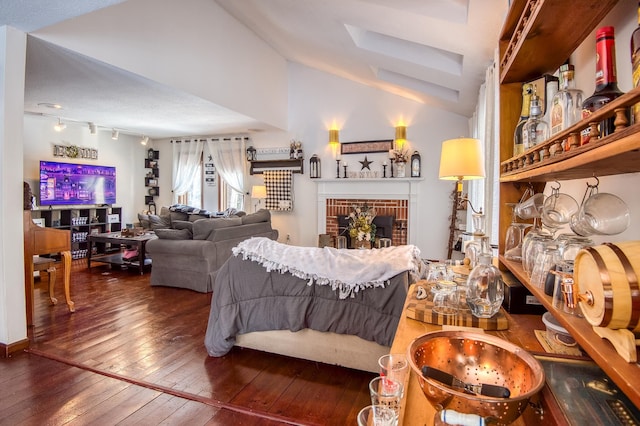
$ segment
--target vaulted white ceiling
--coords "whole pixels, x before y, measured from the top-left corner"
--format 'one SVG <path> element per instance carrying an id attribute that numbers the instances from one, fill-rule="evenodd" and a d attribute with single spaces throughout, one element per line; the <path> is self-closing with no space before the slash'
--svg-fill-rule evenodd
<path id="1" fill-rule="evenodd" d="M 287 60 L 466 116 L 472 115 L 486 67 L 490 64 L 507 7 L 506 0 L 214 0 L 225 10 L 261 38 Z M 218 134 L 253 129 L 268 129 L 268 125 L 195 96 L 52 44 L 30 37 L 28 44 L 28 63 L 24 110 L 31 113 L 56 114 L 41 104 L 54 101 L 64 105 L 64 116 L 71 120 L 95 122 L 101 126 L 121 128 L 155 138 L 176 136 Z M 73 18 L 80 19 L 86 13 L 123 2 L 118 0 L 0 0 L 0 25 L 10 25 L 26 32 L 32 32 Z"/>

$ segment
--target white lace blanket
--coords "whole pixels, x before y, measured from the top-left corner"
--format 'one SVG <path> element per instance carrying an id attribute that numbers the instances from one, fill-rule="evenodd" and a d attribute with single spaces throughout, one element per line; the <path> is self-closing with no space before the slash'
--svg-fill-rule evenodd
<path id="1" fill-rule="evenodd" d="M 363 289 L 373 287 L 384 287 L 387 281 L 394 276 L 405 271 L 416 273 L 419 267 L 420 257 L 420 249 L 412 245 L 396 246 L 372 250 L 340 250 L 330 247 L 319 248 L 294 246 L 280 243 L 264 237 L 254 237 L 238 244 L 232 251 L 235 256 L 242 255 L 243 259 L 258 262 L 269 271 L 277 271 L 290 274 L 303 279 L 309 279 L 308 284 L 330 285 L 333 290 L 338 290 L 340 299 L 348 297 Z"/>

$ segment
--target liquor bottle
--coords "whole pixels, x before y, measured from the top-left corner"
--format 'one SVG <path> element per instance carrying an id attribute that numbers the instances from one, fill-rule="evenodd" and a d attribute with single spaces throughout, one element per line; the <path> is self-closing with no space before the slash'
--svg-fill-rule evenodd
<path id="1" fill-rule="evenodd" d="M 640 86 L 640 3 L 639 1 L 638 12 L 638 28 L 636 28 L 632 34 L 630 46 L 631 48 L 632 74 L 632 82 L 634 88 Z M 640 102 L 632 107 L 634 123 L 640 122 Z"/>
<path id="2" fill-rule="evenodd" d="M 517 156 L 523 154 L 525 150 L 523 145 L 522 134 L 523 127 L 529 116 L 530 100 L 531 94 L 533 90 L 533 86 L 527 83 L 523 85 L 522 90 L 522 107 L 520 117 L 515 129 L 514 134 L 514 147 L 513 156 Z"/>
<path id="3" fill-rule="evenodd" d="M 606 104 L 623 94 L 619 89 L 617 85 L 617 80 L 615 58 L 615 49 L 614 28 L 610 26 L 598 28 L 596 35 L 596 85 L 594 93 L 582 103 L 582 119 L 587 119 L 595 111 L 601 108 Z M 600 122 L 599 127 L 600 138 L 613 133 L 615 117 L 611 117 Z M 581 134 L 581 145 L 589 143 L 590 139 L 589 133 L 591 128 L 587 127 Z"/>
<path id="4" fill-rule="evenodd" d="M 542 118 L 542 111 L 539 98 L 534 88 L 532 95 L 531 96 L 530 105 L 530 115 L 523 127 L 522 136 L 524 149 L 525 151 L 547 140 L 549 136 L 549 125 Z"/>
<path id="5" fill-rule="evenodd" d="M 498 268 L 492 265 L 492 258 L 488 241 L 489 237 L 482 237 L 482 249 L 479 255 L 477 264 L 471 271 L 468 277 L 467 284 L 466 300 L 473 316 L 480 318 L 490 318 L 498 312 L 504 298 L 504 293 L 502 277 L 501 273 Z"/>
<path id="6" fill-rule="evenodd" d="M 575 88 L 574 75 L 574 66 L 569 64 L 565 64 L 560 67 L 560 89 L 554 97 L 551 103 L 550 128 L 552 136 L 570 127 L 581 119 L 583 99 L 583 92 Z M 564 150 L 568 150 L 568 145 Z"/>
<path id="7" fill-rule="evenodd" d="M 559 79 L 555 78 L 556 79 L 551 80 L 546 83 L 546 92 L 544 102 L 541 102 L 542 106 L 543 114 L 543 119 L 550 127 L 551 118 L 552 102 L 554 98 L 560 89 L 559 84 Z M 549 136 L 552 134 L 550 132 Z"/>

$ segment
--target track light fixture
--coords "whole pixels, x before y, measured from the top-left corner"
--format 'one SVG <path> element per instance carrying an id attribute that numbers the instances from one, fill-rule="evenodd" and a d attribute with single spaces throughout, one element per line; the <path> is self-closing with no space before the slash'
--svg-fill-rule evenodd
<path id="1" fill-rule="evenodd" d="M 140 143 L 144 146 L 146 146 L 149 140 L 149 137 L 147 136 L 143 136 Z"/>
<path id="2" fill-rule="evenodd" d="M 89 122 L 88 125 L 90 132 L 91 135 L 95 135 L 97 132 L 97 128 L 95 124 L 91 122 Z"/>
<path id="3" fill-rule="evenodd" d="M 112 129 L 111 136 L 112 139 L 114 140 L 118 140 L 119 136 L 119 131 L 115 129 Z"/>
<path id="4" fill-rule="evenodd" d="M 66 124 L 62 123 L 60 119 L 61 118 L 58 118 L 58 122 L 54 125 L 54 130 L 58 132 L 59 132 L 63 131 L 66 127 Z"/>

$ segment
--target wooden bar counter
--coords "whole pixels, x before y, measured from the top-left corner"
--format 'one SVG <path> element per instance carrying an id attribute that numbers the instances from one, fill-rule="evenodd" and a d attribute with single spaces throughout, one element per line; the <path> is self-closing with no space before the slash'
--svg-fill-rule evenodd
<path id="1" fill-rule="evenodd" d="M 411 372 L 408 382 L 405 386 L 406 390 L 404 398 L 398 425 L 411 426 L 433 425 L 436 411 L 425 397 L 413 372 Z M 505 312 L 509 322 L 509 329 L 501 331 L 486 331 L 488 333 L 509 341 L 531 352 L 544 353 L 544 349 L 535 337 L 534 329 L 544 330 L 544 326 L 539 315 L 510 315 Z M 391 353 L 406 353 L 411 342 L 417 337 L 429 332 L 441 330 L 442 326 L 427 323 L 409 318 L 404 313 L 400 320 L 391 349 Z M 513 423 L 515 425 L 540 424 L 541 418 L 535 414 L 533 409 L 529 407 L 522 416 Z M 418 282 L 410 287 L 408 295 L 412 294 L 415 286 L 421 284 Z M 409 296 L 405 303 L 404 311 L 406 312 Z M 525 421 L 524 418 L 531 419 L 538 422 Z"/>

